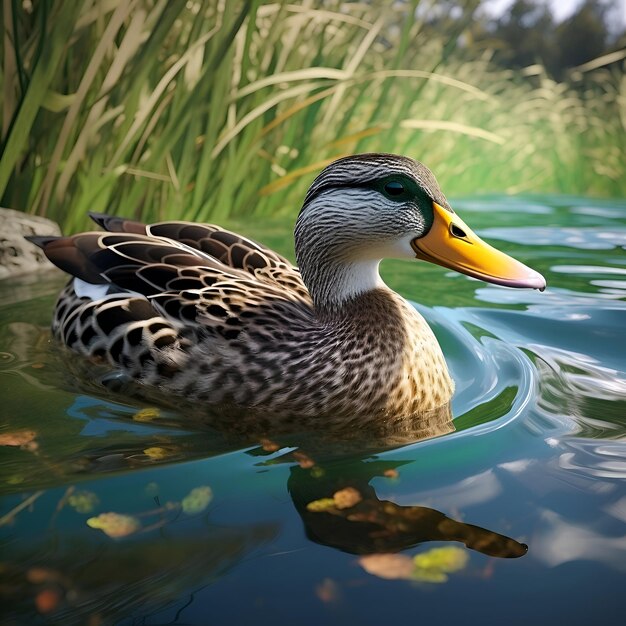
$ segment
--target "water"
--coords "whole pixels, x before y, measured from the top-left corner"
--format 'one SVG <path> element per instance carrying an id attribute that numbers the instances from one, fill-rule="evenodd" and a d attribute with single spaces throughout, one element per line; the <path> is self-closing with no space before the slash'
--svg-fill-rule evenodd
<path id="1" fill-rule="evenodd" d="M 544 293 L 491 286 L 425 263 L 387 262 L 382 271 L 389 285 L 414 301 L 436 330 L 458 387 L 453 404 L 454 426 L 436 425 L 430 439 L 393 446 L 387 441 L 336 441 L 322 432 L 292 433 L 264 439 L 186 422 L 184 414 L 104 394 L 98 387 L 78 383 L 49 343 L 48 325 L 55 296 L 64 279 L 55 273 L 0 283 L 0 385 L 2 389 L 0 539 L 0 590 L 5 623 L 158 624 L 345 623 L 412 623 L 553 624 L 622 623 L 622 596 L 626 575 L 626 375 L 624 331 L 626 324 L 626 203 L 566 197 L 491 197 L 455 202 L 463 218 L 493 244 L 545 274 L 549 287 Z M 273 223 L 239 228 L 288 254 L 291 244 L 289 225 Z"/>

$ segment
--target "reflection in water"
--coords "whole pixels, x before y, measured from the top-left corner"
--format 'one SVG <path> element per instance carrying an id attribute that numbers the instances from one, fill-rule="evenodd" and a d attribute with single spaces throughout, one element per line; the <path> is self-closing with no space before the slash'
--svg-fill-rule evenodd
<path id="1" fill-rule="evenodd" d="M 527 546 L 507 537 L 477 526 L 453 520 L 437 510 L 422 506 L 401 506 L 387 500 L 380 500 L 370 482 L 374 477 L 389 476 L 397 472 L 398 462 L 382 461 L 364 461 L 336 465 L 327 469 L 293 467 L 287 484 L 295 506 L 304 523 L 307 535 L 312 541 L 354 554 L 363 554 L 398 552 L 424 542 L 435 541 L 453 541 L 462 543 L 467 547 L 493 557 L 520 557 L 527 553 Z"/>
<path id="2" fill-rule="evenodd" d="M 10 428 L 13 438 L 27 431 L 34 443 L 35 455 L 11 454 L 11 459 L 5 459 L 4 470 L 10 477 L 8 491 L 38 488 L 61 484 L 79 476 L 121 471 L 210 457 L 256 445 L 260 441 L 271 438 L 277 448 L 304 447 L 319 460 L 350 455 L 355 450 L 374 453 L 453 432 L 454 428 L 449 405 L 418 418 L 388 418 L 368 423 L 368 427 L 340 423 L 322 430 L 306 431 L 304 427 L 312 424 L 283 422 L 270 429 L 266 422 L 249 418 L 233 421 L 222 416 L 200 413 L 197 408 L 191 413 L 151 407 L 138 408 L 85 395 L 77 395 L 71 407 L 64 409 L 73 420 L 63 422 L 65 429 L 61 434 L 53 423 L 39 421 L 36 429 Z"/>
<path id="3" fill-rule="evenodd" d="M 626 378 L 621 372 L 601 365 L 591 356 L 550 346 L 530 344 L 529 348 L 533 353 L 535 364 L 541 376 L 541 394 L 538 400 L 538 408 L 554 418 L 560 416 L 581 434 L 590 437 L 602 436 L 608 438 L 622 436 L 626 422 Z M 567 394 L 561 393 L 563 388 L 569 389 Z"/>
<path id="4" fill-rule="evenodd" d="M 258 546 L 268 542 L 276 535 L 277 527 L 266 525 L 252 524 L 241 528 L 211 528 L 191 534 L 164 532 L 157 538 L 152 534 L 138 540 L 98 542 L 90 537 L 51 535 L 47 542 L 35 541 L 27 546 L 25 542 L 12 543 L 3 547 L 3 562 L 0 566 L 0 597 L 5 614 L 22 623 L 29 623 L 35 611 L 53 617 L 56 623 L 112 623 L 138 614 L 145 618 L 175 602 L 181 609 L 193 600 L 194 592 L 222 575 Z"/>
<path id="5" fill-rule="evenodd" d="M 626 535 L 615 537 L 607 536 L 599 531 L 584 525 L 579 525 L 569 522 L 552 510 L 543 510 L 542 515 L 545 525 L 544 529 L 533 541 L 537 551 L 536 557 L 548 565 L 554 567 L 571 561 L 590 560 L 600 562 L 619 570 L 626 571 Z"/>
<path id="6" fill-rule="evenodd" d="M 567 450 L 561 453 L 558 459 L 559 467 L 581 476 L 605 479 L 613 479 L 622 480 L 626 478 L 626 443 L 622 441 L 617 442 L 597 441 L 580 438 L 569 438 L 560 442 L 560 448 Z"/>
<path id="7" fill-rule="evenodd" d="M 36 373 L 47 356 L 50 332 L 48 328 L 24 322 L 14 322 L 7 325 L 2 340 L 3 350 L 0 354 L 0 373 L 7 375 L 19 376 L 27 383 L 40 390 L 53 389 L 50 385 L 45 383 Z"/>
<path id="8" fill-rule="evenodd" d="M 491 501 L 502 493 L 502 487 L 493 470 L 489 470 L 467 477 L 448 487 L 443 494 L 440 490 L 420 490 L 419 496 L 421 502 L 428 502 L 436 499 L 438 506 L 451 510 L 464 508 Z"/>
<path id="9" fill-rule="evenodd" d="M 503 228 L 489 228 L 480 230 L 481 236 L 516 243 L 522 240 L 528 245 L 541 246 L 547 246 L 551 245 L 564 246 L 581 249 L 598 250 L 609 250 L 626 246 L 626 231 L 619 229 L 588 228 L 548 227 L 520 227 L 513 232 L 509 229 Z"/>

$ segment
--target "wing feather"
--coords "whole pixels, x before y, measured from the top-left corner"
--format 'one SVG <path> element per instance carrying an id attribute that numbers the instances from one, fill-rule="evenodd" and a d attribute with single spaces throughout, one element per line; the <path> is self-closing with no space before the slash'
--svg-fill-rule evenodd
<path id="1" fill-rule="evenodd" d="M 287 259 L 263 245 L 241 235 L 212 224 L 200 224 L 182 221 L 167 221 L 147 225 L 124 218 L 99 214 L 90 214 L 93 219 L 106 230 L 115 233 L 131 233 L 151 236 L 178 243 L 186 248 L 200 252 L 217 261 L 224 266 L 250 274 L 258 280 L 269 283 L 278 283 L 281 287 L 292 290 L 305 300 L 309 298 L 308 291 L 302 281 L 300 273 Z"/>
<path id="2" fill-rule="evenodd" d="M 86 283 L 109 286 L 109 293 L 128 292 L 146 297 L 156 312 L 182 325 L 198 325 L 229 337 L 233 337 L 239 318 L 255 318 L 265 310 L 265 305 L 294 307 L 293 316 L 311 315 L 311 300 L 298 271 L 277 255 L 229 231 L 214 230 L 209 226 L 173 222 L 145 227 L 146 234 L 140 233 L 138 223 L 119 218 L 101 219 L 103 225 L 117 229 L 113 232 L 86 232 L 71 237 L 47 238 L 37 241 L 51 261 L 65 271 Z M 167 233 L 179 239 L 165 238 Z M 210 253 L 212 249 L 220 258 Z"/>

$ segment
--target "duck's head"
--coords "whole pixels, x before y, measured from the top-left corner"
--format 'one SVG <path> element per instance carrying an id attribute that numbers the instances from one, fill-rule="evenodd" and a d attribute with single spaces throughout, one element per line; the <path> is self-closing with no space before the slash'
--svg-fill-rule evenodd
<path id="1" fill-rule="evenodd" d="M 306 196 L 295 227 L 296 256 L 304 279 L 317 306 L 334 305 L 382 284 L 378 274 L 378 265 L 383 258 L 402 258 L 426 260 L 488 282 L 513 287 L 544 289 L 546 284 L 542 275 L 482 241 L 450 207 L 431 171 L 422 164 L 406 157 L 391 154 L 374 153 L 345 157 L 330 164 L 315 179 Z"/>

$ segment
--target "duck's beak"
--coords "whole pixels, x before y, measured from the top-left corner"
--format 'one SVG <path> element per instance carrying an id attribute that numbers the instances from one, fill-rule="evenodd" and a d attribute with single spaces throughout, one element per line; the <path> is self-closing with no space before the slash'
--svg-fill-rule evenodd
<path id="1" fill-rule="evenodd" d="M 433 202 L 434 221 L 426 236 L 414 239 L 411 243 L 417 258 L 438 264 L 488 282 L 511 287 L 534 288 L 543 291 L 547 284 L 542 275 L 507 255 L 497 250 L 482 240 L 454 213 Z"/>

